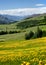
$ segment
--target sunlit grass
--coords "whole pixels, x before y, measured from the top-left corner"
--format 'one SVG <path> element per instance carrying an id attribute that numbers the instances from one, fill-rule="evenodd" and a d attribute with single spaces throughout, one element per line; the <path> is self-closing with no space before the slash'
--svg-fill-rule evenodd
<path id="1" fill-rule="evenodd" d="M 44 64 L 45 65 L 46 63 L 46 37 L 43 38 L 35 39 L 32 40 L 22 41 L 15 42 L 17 41 L 12 42 L 14 41 L 4 42 L 0 42 L 0 64 L 3 65 L 4 64 L 5 65 L 24 65 L 23 61 L 26 62 L 26 65 L 35 65 L 33 64 L 38 65 L 44 65 L 39 63 L 42 61 Z M 12 63 L 13 63 L 14 64 L 12 64 Z"/>

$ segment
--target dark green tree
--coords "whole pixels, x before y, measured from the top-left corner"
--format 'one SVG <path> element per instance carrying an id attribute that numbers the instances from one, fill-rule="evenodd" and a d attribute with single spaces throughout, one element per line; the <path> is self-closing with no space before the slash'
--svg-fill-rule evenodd
<path id="1" fill-rule="evenodd" d="M 30 31 L 30 32 L 25 34 L 25 39 L 28 40 L 32 38 L 34 34 L 34 32 Z"/>
<path id="2" fill-rule="evenodd" d="M 46 16 L 44 16 L 43 22 L 46 22 Z"/>
<path id="3" fill-rule="evenodd" d="M 42 37 L 42 31 L 38 26 L 37 29 L 36 36 L 37 38 Z"/>

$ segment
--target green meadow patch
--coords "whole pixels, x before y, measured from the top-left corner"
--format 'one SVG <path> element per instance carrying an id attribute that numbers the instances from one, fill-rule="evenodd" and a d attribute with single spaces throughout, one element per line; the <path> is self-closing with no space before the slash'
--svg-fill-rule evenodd
<path id="1" fill-rule="evenodd" d="M 22 65 L 23 64 L 24 65 L 24 63 L 30 65 L 28 64 L 33 65 L 39 65 L 42 61 L 43 64 L 41 65 L 45 64 L 44 65 L 46 64 L 46 37 L 41 38 L 37 39 L 36 39 L 24 41 L 10 41 L 6 42 L 8 41 L 0 42 L 0 65 Z"/>

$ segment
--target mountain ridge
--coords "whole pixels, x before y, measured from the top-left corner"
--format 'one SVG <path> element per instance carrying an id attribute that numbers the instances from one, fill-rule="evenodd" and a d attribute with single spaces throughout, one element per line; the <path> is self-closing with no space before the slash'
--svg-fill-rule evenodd
<path id="1" fill-rule="evenodd" d="M 8 23 L 13 23 L 14 22 L 16 23 L 16 22 L 19 22 L 20 21 L 28 20 L 28 19 L 38 19 L 38 18 L 40 19 L 43 18 L 44 16 L 46 16 L 46 13 L 43 14 L 33 14 L 33 15 L 27 15 L 27 16 L 13 16 L 13 15 L 5 15 L 4 14 L 2 15 L 0 14 L 0 24 L 8 24 Z M 40 17 L 42 17 L 40 18 Z"/>

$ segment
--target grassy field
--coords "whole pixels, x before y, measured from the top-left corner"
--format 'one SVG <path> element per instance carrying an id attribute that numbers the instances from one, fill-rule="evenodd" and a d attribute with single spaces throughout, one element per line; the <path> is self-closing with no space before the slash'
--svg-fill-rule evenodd
<path id="1" fill-rule="evenodd" d="M 46 63 L 46 37 L 44 37 L 42 38 L 36 39 L 24 41 L 14 41 L 16 40 L 12 41 L 7 41 L 9 42 L 5 41 L 0 41 L 0 65 L 25 65 L 23 64 L 27 65 L 45 65 Z M 43 64 L 41 64 L 41 63 L 42 63 Z"/>
<path id="2" fill-rule="evenodd" d="M 0 27 L 0 31 L 3 31 L 1 30 L 6 31 L 7 28 L 7 31 L 14 30 L 16 29 L 16 24 L 3 24 L 5 25 L 1 24 Z"/>
<path id="3" fill-rule="evenodd" d="M 37 27 L 38 24 L 40 26 L 38 27 L 42 30 L 46 31 L 46 21 L 44 17 L 45 13 L 44 15 L 42 15 L 31 18 L 30 17 L 20 21 L 16 23 L 8 24 L 1 24 L 0 27 L 0 32 L 3 31 L 7 31 L 8 33 L 7 34 L 3 35 L 0 35 L 0 65 L 46 65 L 46 37 L 39 38 L 35 39 L 25 40 L 25 34 L 30 32 L 31 31 L 36 32 L 37 30 L 38 25 Z M 17 31 L 17 33 L 11 34 L 9 32 L 12 31 Z"/>
<path id="4" fill-rule="evenodd" d="M 36 32 L 37 28 L 37 26 L 34 27 L 32 27 L 21 30 L 20 28 L 21 32 L 20 33 L 8 34 L 4 35 L 0 35 L 0 65 L 46 65 L 46 37 L 34 39 L 29 40 L 25 40 L 25 33 L 29 33 L 27 32 L 32 31 Z M 16 29 L 16 24 L 11 24 L 7 25 L 0 25 L 0 31 L 3 30 L 5 31 L 7 28 L 7 31 L 15 30 L 19 30 L 20 29 Z M 39 28 L 46 31 L 46 25 L 43 25 L 38 27 L 41 27 Z"/>
<path id="5" fill-rule="evenodd" d="M 0 41 L 7 41 L 8 42 L 8 41 L 22 41 L 22 40 L 25 40 L 25 33 L 28 33 L 29 31 L 33 31 L 36 32 L 37 29 L 37 26 L 34 27 L 30 27 L 31 28 L 23 29 L 23 30 L 22 29 L 20 33 L 14 33 L 14 34 L 5 34 L 5 35 L 0 35 Z M 4 29 L 6 29 L 6 27 L 9 27 L 9 28 L 7 28 L 7 30 L 16 30 L 15 28 L 13 29 L 14 26 L 12 27 L 12 23 L 11 26 L 9 25 L 7 26 L 6 25 L 3 25 L 2 26 L 0 25 L 0 30 L 1 30 L 1 27 L 5 31 Z M 43 26 L 39 26 L 40 29 L 44 30 L 44 31 L 46 31 L 46 25 L 43 25 Z M 17 30 L 19 30 L 17 29 Z M 15 25 L 15 24 L 14 24 Z M 10 26 L 10 27 L 9 26 Z"/>
<path id="6" fill-rule="evenodd" d="M 0 25 L 0 31 L 4 30 L 5 32 L 7 28 L 7 31 L 16 30 L 24 30 L 24 29 L 17 29 L 16 27 L 16 23 L 14 24 L 9 24 L 5 25 L 4 23 L 4 25 Z M 38 27 L 42 28 L 40 29 L 46 30 L 46 25 L 42 25 Z M 37 28 L 37 26 L 33 26 L 35 27 L 30 27 L 25 29 L 26 30 L 27 29 L 31 30 L 29 29 L 33 29 L 33 30 Z"/>

